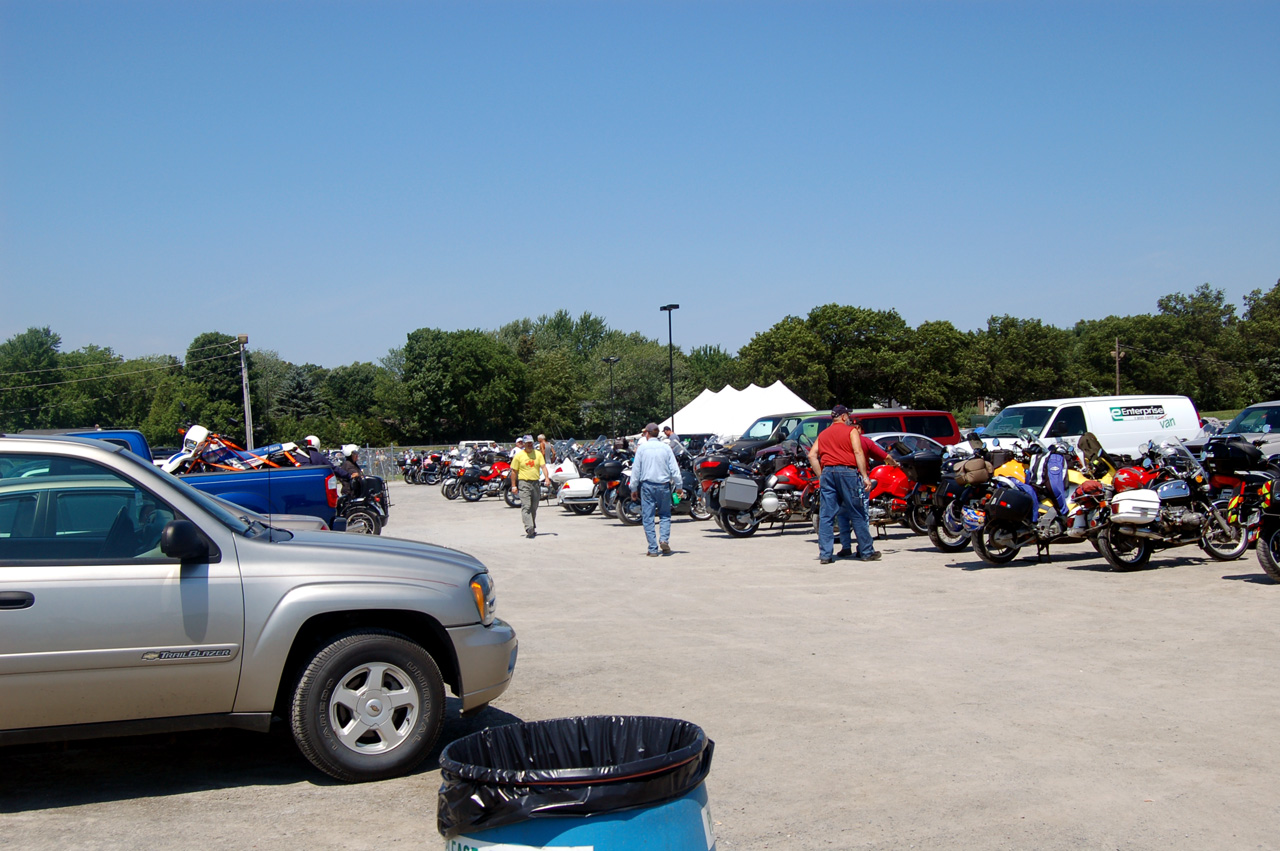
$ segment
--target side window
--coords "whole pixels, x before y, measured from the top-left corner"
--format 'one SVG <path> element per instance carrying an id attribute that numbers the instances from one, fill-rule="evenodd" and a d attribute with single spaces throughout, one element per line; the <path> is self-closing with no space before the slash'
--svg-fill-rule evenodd
<path id="1" fill-rule="evenodd" d="M 927 415 L 904 415 L 905 431 L 923 435 L 932 438 L 946 438 L 954 436 L 954 431 L 949 418 L 939 414 L 931 414 Z"/>
<path id="2" fill-rule="evenodd" d="M 900 419 L 896 416 L 868 416 L 864 417 L 857 417 L 865 434 L 871 434 L 895 432 L 903 431 Z"/>
<path id="3" fill-rule="evenodd" d="M 1083 434 L 1087 430 L 1082 407 L 1078 406 L 1070 406 L 1062 409 L 1054 420 L 1046 434 L 1047 437 L 1061 437 L 1070 436 L 1077 437 Z"/>
<path id="4" fill-rule="evenodd" d="M 179 515 L 171 507 L 127 479 L 97 464 L 54 456 L 0 455 L 0 461 L 9 461 L 7 468 L 18 475 L 0 478 L 0 561 L 113 561 L 164 557 L 159 550 L 160 535 L 165 525 Z"/>
<path id="5" fill-rule="evenodd" d="M 827 423 L 816 421 L 806 421 L 801 424 L 801 434 L 808 439 L 810 443 L 814 442 Z"/>

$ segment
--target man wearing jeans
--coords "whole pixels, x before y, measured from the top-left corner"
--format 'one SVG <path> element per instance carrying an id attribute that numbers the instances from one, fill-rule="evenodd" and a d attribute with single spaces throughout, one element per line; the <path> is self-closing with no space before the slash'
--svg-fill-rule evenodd
<path id="1" fill-rule="evenodd" d="M 811 467 L 820 480 L 819 559 L 821 564 L 832 564 L 834 543 L 833 521 L 836 515 L 840 515 L 841 558 L 851 557 L 850 538 L 851 527 L 858 541 L 858 557 L 865 561 L 879 560 L 880 555 L 872 545 L 868 519 L 866 494 L 870 483 L 861 431 L 851 420 L 849 409 L 842 405 L 835 405 L 832 410 L 833 422 L 820 435 L 808 455 Z"/>
<path id="2" fill-rule="evenodd" d="M 667 442 L 657 439 L 659 428 L 654 422 L 644 428 L 648 439 L 638 445 L 632 463 L 631 476 L 632 500 L 640 499 L 642 518 L 647 539 L 649 557 L 670 554 L 669 538 L 673 488 L 678 488 L 681 482 L 681 473 L 673 452 Z M 656 511 L 660 520 L 660 528 L 655 536 L 654 515 Z"/>

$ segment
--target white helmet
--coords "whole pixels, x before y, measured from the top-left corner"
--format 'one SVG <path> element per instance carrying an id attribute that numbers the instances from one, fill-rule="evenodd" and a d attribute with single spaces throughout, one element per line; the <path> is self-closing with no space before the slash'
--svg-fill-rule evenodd
<path id="1" fill-rule="evenodd" d="M 304 444 L 309 447 L 318 449 L 320 446 L 320 442 L 318 437 L 314 435 L 309 435 L 304 438 Z"/>
<path id="2" fill-rule="evenodd" d="M 341 449 L 343 456 L 350 457 L 358 451 L 359 447 L 355 444 L 344 444 Z"/>

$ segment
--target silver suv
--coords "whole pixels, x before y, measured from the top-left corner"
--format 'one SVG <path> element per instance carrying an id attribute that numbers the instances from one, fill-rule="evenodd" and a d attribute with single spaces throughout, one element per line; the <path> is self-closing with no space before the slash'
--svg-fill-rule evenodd
<path id="1" fill-rule="evenodd" d="M 483 563 L 457 551 L 410 541 L 269 528 L 249 514 L 243 516 L 117 446 L 76 438 L 0 437 L 0 744 L 227 726 L 266 731 L 273 717 L 287 718 L 300 751 L 321 770 L 344 781 L 363 781 L 408 773 L 430 752 L 442 727 L 445 683 L 460 698 L 464 714 L 476 712 L 505 691 L 518 655 L 514 629 L 494 616 L 494 584 Z"/>

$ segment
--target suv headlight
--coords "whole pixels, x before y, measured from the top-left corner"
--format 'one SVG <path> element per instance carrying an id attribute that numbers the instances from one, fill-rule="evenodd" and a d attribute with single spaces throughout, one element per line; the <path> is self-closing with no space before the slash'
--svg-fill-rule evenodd
<path id="1" fill-rule="evenodd" d="M 473 577 L 470 583 L 470 587 L 477 610 L 482 624 L 487 626 L 493 623 L 496 604 L 495 582 L 488 573 L 480 573 Z"/>

